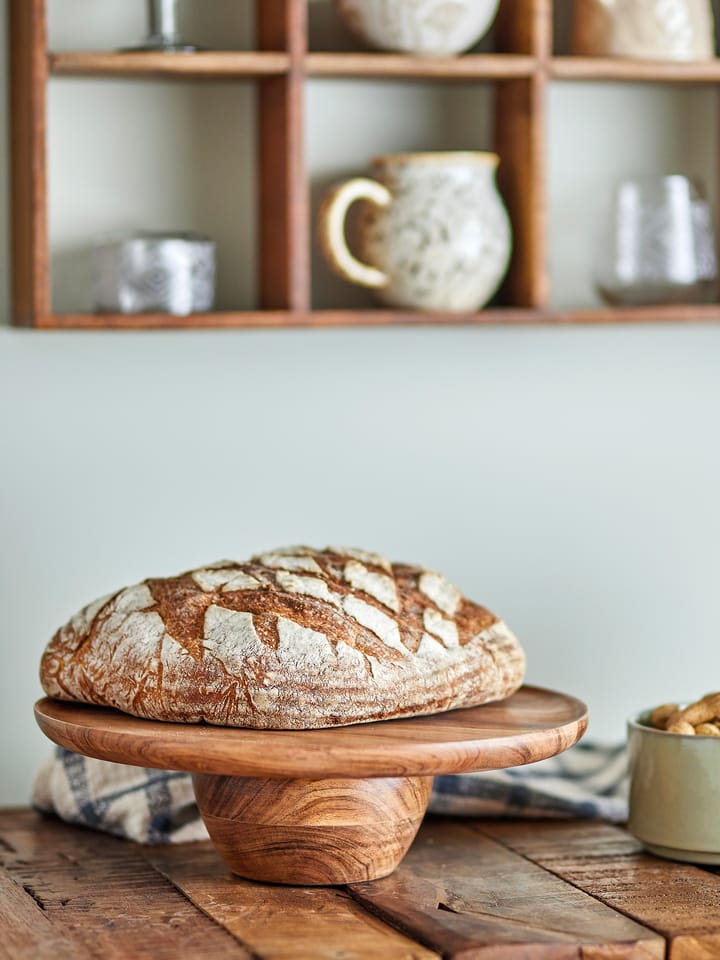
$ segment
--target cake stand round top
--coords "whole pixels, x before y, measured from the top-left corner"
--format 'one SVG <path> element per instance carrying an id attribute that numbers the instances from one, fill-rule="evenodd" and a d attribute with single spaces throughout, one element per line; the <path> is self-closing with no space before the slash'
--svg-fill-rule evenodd
<path id="1" fill-rule="evenodd" d="M 342 778 L 427 776 L 512 767 L 548 758 L 572 746 L 582 736 L 587 724 L 587 709 L 581 701 L 567 695 L 527 685 L 504 701 L 422 717 L 390 720 L 329 729 L 289 731 L 218 727 L 209 725 L 172 723 L 141 719 L 111 709 L 44 698 L 35 705 L 35 715 L 40 728 L 52 741 L 74 752 L 109 761 L 154 768 L 245 777 L 288 778 Z"/>

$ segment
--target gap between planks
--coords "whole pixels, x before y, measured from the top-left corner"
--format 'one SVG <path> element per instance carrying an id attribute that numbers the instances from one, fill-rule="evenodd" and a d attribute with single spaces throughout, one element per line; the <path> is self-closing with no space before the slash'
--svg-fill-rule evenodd
<path id="1" fill-rule="evenodd" d="M 616 826 L 604 823 L 567 823 L 551 822 L 507 824 L 499 821 L 495 824 L 475 823 L 472 828 L 479 834 L 491 838 L 516 853 L 535 863 L 614 910 L 661 934 L 668 943 L 667 960 L 714 960 L 720 956 L 720 878 L 712 872 L 687 864 L 657 858 L 644 852 L 641 843 Z"/>
<path id="2" fill-rule="evenodd" d="M 382 880 L 353 885 L 347 890 L 364 908 L 453 960 L 492 960 L 517 956 L 527 960 L 610 960 L 663 960 L 666 944 L 660 936 L 511 849 L 463 823 L 431 817 L 396 873 Z"/>

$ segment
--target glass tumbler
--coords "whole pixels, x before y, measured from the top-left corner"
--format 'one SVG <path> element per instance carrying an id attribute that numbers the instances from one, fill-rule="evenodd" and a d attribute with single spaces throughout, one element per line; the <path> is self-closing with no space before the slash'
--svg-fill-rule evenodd
<path id="1" fill-rule="evenodd" d="M 718 289 L 718 272 L 715 239 L 711 213 L 701 183 L 681 175 L 631 177 L 616 184 L 601 244 L 596 256 L 595 285 L 600 296 L 610 305 L 619 306 L 702 303 L 715 300 Z"/>

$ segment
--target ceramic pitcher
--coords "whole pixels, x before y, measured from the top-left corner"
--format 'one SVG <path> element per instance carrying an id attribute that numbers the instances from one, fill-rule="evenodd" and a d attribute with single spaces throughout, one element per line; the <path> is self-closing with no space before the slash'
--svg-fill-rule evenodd
<path id="1" fill-rule="evenodd" d="M 320 241 L 329 263 L 340 275 L 351 282 L 374 289 L 380 301 L 390 306 L 421 310 L 474 311 L 491 299 L 507 270 L 511 248 L 510 221 L 494 181 L 499 158 L 494 154 L 479 152 L 454 152 L 384 155 L 372 161 L 373 179 L 359 178 L 342 183 L 327 196 L 320 213 Z M 359 228 L 360 260 L 350 251 L 345 238 L 345 219 L 351 204 L 364 199 Z"/>
<path id="2" fill-rule="evenodd" d="M 580 55 L 597 55 L 683 61 L 708 60 L 714 56 L 714 22 L 711 0 L 575 0 L 573 52 Z"/>
<path id="3" fill-rule="evenodd" d="M 334 0 L 339 15 L 350 29 L 371 46 L 382 49 L 429 55 L 456 54 L 474 45 L 489 30 L 499 5 L 499 0 Z"/>

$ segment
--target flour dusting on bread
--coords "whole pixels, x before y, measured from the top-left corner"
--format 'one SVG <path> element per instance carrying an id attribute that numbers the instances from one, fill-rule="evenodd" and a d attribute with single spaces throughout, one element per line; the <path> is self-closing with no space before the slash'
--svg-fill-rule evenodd
<path id="1" fill-rule="evenodd" d="M 89 605 L 58 631 L 46 648 L 41 665 L 41 679 L 48 696 L 110 706 L 137 716 L 168 721 L 277 729 L 307 729 L 429 714 L 505 698 L 521 685 L 526 660 L 519 643 L 501 619 L 466 598 L 444 576 L 420 567 L 392 563 L 376 553 L 353 548 L 295 546 L 264 553 L 246 562 L 222 561 L 170 578 L 149 579 Z"/>

